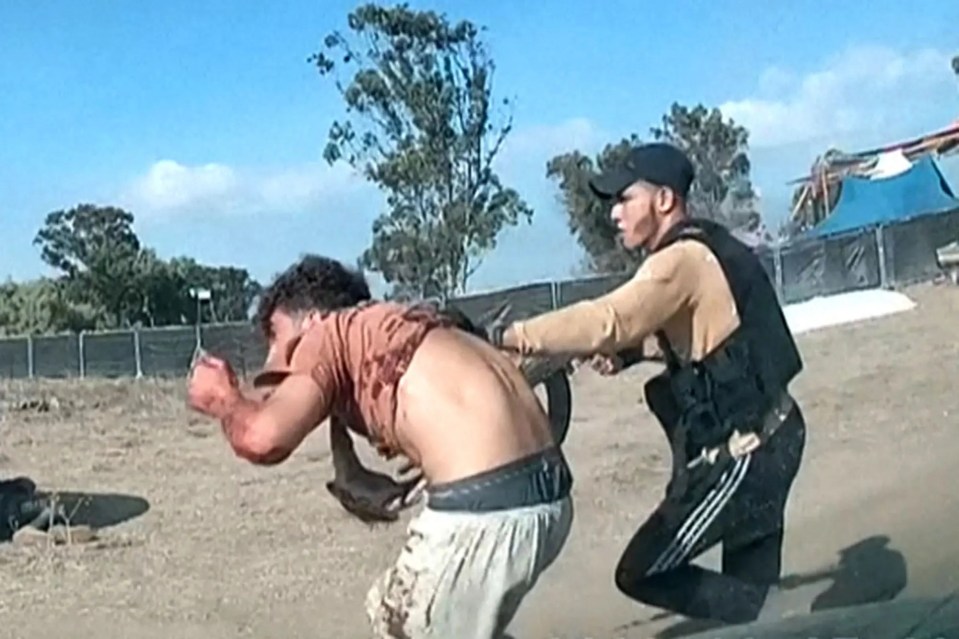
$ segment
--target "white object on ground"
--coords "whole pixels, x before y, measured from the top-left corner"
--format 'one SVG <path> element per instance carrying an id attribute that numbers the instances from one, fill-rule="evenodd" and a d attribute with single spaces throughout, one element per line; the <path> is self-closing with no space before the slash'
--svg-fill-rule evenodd
<path id="1" fill-rule="evenodd" d="M 794 335 L 822 328 L 884 316 L 913 309 L 917 304 L 902 293 L 880 289 L 870 289 L 814 298 L 803 302 L 786 305 L 783 310 L 790 328 Z"/>

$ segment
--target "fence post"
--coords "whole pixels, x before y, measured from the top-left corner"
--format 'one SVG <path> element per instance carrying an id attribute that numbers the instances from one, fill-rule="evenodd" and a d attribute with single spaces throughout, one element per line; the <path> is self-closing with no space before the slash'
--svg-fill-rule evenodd
<path id="1" fill-rule="evenodd" d="M 560 283 L 556 281 L 550 281 L 551 306 L 552 310 L 557 310 L 560 306 Z"/>
<path id="2" fill-rule="evenodd" d="M 134 353 L 135 361 L 135 376 L 137 379 L 142 378 L 143 374 L 142 367 L 140 333 L 139 326 L 135 326 L 133 329 Z"/>
<path id="3" fill-rule="evenodd" d="M 27 334 L 27 360 L 28 378 L 34 378 L 35 372 L 33 339 L 32 334 Z"/>
<path id="4" fill-rule="evenodd" d="M 876 226 L 874 235 L 877 246 L 879 266 L 880 288 L 889 288 L 888 273 L 885 255 L 884 238 L 884 226 L 880 224 Z"/>
<path id="5" fill-rule="evenodd" d="M 784 299 L 784 279 L 782 261 L 781 247 L 778 243 L 774 248 L 773 255 L 775 282 L 776 291 L 781 303 Z"/>
<path id="6" fill-rule="evenodd" d="M 85 347 L 84 338 L 85 332 L 81 330 L 78 336 L 78 348 L 79 370 L 80 379 L 85 377 Z"/>

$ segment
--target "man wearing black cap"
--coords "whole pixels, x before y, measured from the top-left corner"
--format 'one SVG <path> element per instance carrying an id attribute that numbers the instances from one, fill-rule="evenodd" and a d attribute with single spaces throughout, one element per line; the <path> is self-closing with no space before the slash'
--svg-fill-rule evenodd
<path id="1" fill-rule="evenodd" d="M 685 204 L 695 172 L 686 154 L 668 144 L 647 144 L 633 149 L 623 164 L 595 178 L 590 185 L 596 196 L 613 202 L 611 215 L 627 248 L 644 248 L 648 255 L 634 277 L 610 293 L 492 331 L 494 344 L 526 354 L 564 354 L 605 359 L 604 373 L 612 373 L 638 358 L 631 356 L 648 336 L 656 336 L 667 370 L 645 383 L 646 401 L 662 425 L 673 451 L 673 473 L 662 502 L 630 540 L 616 569 L 616 586 L 630 598 L 691 617 L 737 623 L 757 619 L 770 587 L 780 577 L 785 505 L 804 450 L 805 426 L 800 410 L 786 389 L 803 365 L 774 291 L 757 257 L 721 225 L 688 217 Z M 722 573 L 691 565 L 695 558 L 719 542 L 723 545 Z"/>

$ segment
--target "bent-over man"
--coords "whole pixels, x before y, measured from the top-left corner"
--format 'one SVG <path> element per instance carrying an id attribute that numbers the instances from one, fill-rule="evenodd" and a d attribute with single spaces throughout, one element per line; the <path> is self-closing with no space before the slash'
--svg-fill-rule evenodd
<path id="1" fill-rule="evenodd" d="M 420 468 L 427 481 L 425 508 L 409 523 L 408 540 L 397 561 L 369 591 L 367 609 L 376 637 L 500 637 L 540 575 L 553 563 L 567 540 L 572 523 L 571 472 L 559 448 L 554 444 L 545 411 L 519 369 L 502 353 L 482 339 L 455 328 L 433 309 L 377 301 L 339 310 L 296 313 L 298 294 L 308 281 L 288 281 L 283 295 L 266 294 L 276 300 L 267 331 L 272 353 L 265 369 L 283 378 L 262 402 L 243 397 L 229 363 L 207 355 L 199 360 L 190 378 L 189 401 L 193 408 L 219 420 L 233 451 L 254 464 L 281 464 L 317 426 L 334 412 L 355 416 L 347 421 L 389 458 L 401 453 Z"/>
<path id="2" fill-rule="evenodd" d="M 365 432 L 367 427 L 361 424 L 351 428 L 347 422 L 357 416 L 333 410 L 328 423 L 334 479 L 326 483 L 326 488 L 348 512 L 367 523 L 396 521 L 401 510 L 415 503 L 422 485 L 421 473 L 414 473 L 401 481 L 366 468 L 359 459 L 350 432 Z M 286 313 L 300 323 L 319 312 L 346 308 L 372 300 L 371 291 L 362 273 L 348 268 L 338 261 L 319 255 L 307 254 L 276 277 L 267 291 L 260 296 L 255 320 L 263 336 L 271 334 L 277 304 L 283 302 Z M 270 394 L 284 375 L 265 371 L 254 379 L 254 397 L 264 398 Z M 272 351 L 286 346 L 286 342 L 274 339 L 270 342 Z M 400 472 L 411 470 L 411 463 Z M 269 353 L 268 360 L 277 356 Z"/>
<path id="3" fill-rule="evenodd" d="M 618 353 L 636 352 L 646 337 L 656 335 L 667 370 L 646 383 L 646 401 L 665 429 L 673 454 L 673 473 L 663 501 L 630 540 L 614 573 L 618 589 L 635 600 L 685 615 L 736 623 L 757 618 L 770 586 L 780 578 L 785 505 L 805 447 L 804 417 L 786 389 L 803 365 L 773 288 L 757 257 L 719 224 L 689 218 L 684 205 L 695 173 L 687 156 L 673 146 L 658 143 L 635 147 L 622 164 L 590 182 L 595 195 L 615 201 L 611 212 L 626 248 L 645 248 L 648 256 L 631 280 L 605 295 L 494 330 L 494 342 L 524 354 L 565 353 L 586 358 L 595 354 L 615 360 Z M 723 548 L 721 573 L 694 566 L 691 560 L 721 541 Z"/>

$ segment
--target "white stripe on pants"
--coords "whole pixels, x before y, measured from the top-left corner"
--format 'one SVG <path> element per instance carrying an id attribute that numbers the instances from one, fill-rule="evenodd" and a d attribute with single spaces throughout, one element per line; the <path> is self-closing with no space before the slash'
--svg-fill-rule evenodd
<path id="1" fill-rule="evenodd" d="M 671 542 L 645 574 L 650 575 L 675 568 L 682 563 L 705 533 L 708 528 L 717 518 L 738 488 L 749 469 L 751 454 L 735 459 L 733 466 L 723 474 L 715 485 L 679 528 Z"/>

